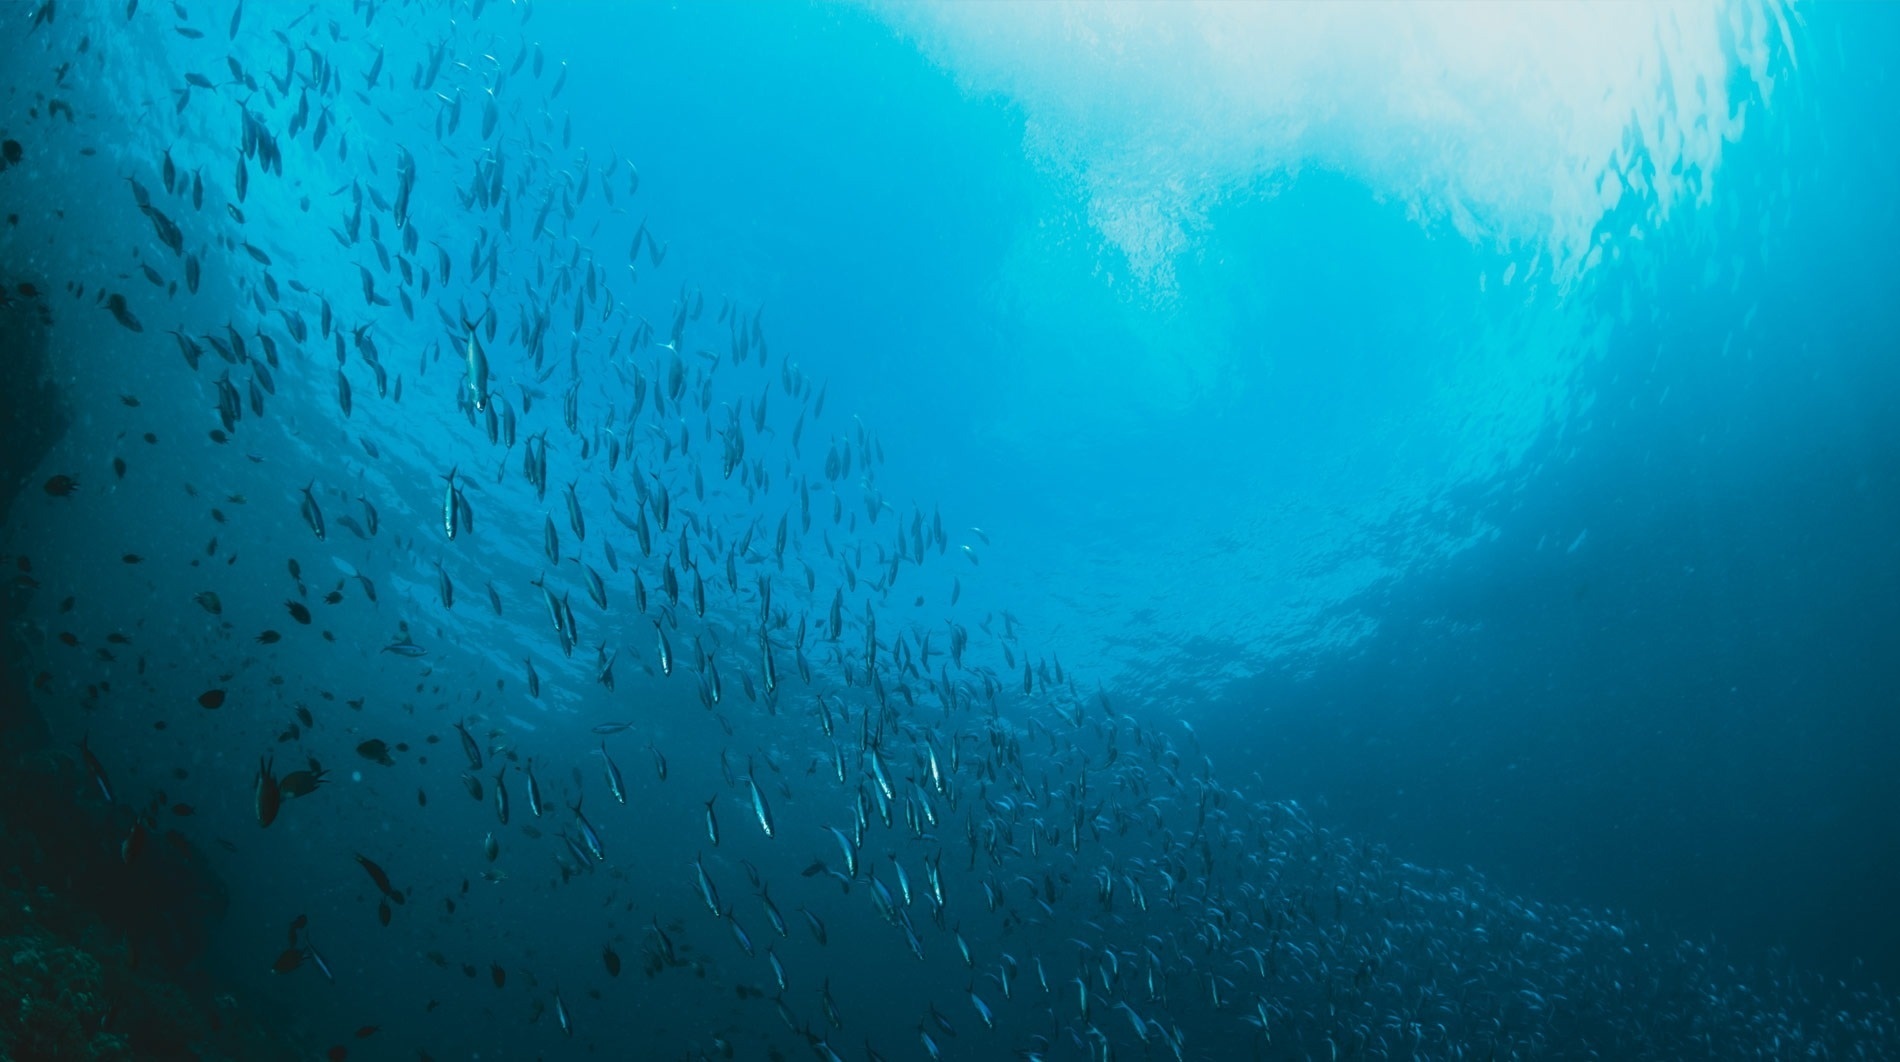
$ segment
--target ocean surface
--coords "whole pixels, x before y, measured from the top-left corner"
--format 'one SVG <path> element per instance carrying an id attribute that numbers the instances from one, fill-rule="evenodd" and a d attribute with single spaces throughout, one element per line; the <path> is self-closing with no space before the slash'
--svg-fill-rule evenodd
<path id="1" fill-rule="evenodd" d="M 651 1059 L 1763 1059 L 1900 1057 L 1900 82 L 1900 7 L 1737 0 L 1651 4 L 628 3 L 485 0 L 6 0 L 0 3 L 0 777 L 0 992 L 0 1054 L 10 1058 Z"/>

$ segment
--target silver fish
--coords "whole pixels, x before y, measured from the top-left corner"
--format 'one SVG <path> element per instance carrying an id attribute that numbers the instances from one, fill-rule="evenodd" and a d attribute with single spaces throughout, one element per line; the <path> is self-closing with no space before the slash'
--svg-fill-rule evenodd
<path id="1" fill-rule="evenodd" d="M 483 763 L 482 755 L 479 744 L 466 727 L 463 722 L 457 721 L 454 725 L 459 734 L 462 746 L 469 763 L 471 770 L 481 770 Z"/>
<path id="2" fill-rule="evenodd" d="M 770 810 L 749 769 L 745 780 L 750 790 L 754 810 L 763 831 L 769 840 L 775 836 L 773 820 Z"/>
<path id="3" fill-rule="evenodd" d="M 468 392 L 472 404 L 476 412 L 486 412 L 489 400 L 489 366 L 474 325 L 469 325 L 465 354 Z"/>
<path id="4" fill-rule="evenodd" d="M 610 791 L 615 798 L 617 802 L 624 805 L 626 801 L 623 779 L 620 770 L 607 751 L 603 739 L 598 750 L 604 761 L 606 775 Z"/>

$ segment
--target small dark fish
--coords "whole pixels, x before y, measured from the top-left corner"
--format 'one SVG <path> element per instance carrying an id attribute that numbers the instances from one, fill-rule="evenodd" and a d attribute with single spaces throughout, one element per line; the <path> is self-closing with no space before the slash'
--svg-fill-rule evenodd
<path id="1" fill-rule="evenodd" d="M 123 295 L 114 292 L 107 298 L 107 307 L 117 322 L 130 331 L 137 333 L 143 331 L 142 323 L 130 310 Z"/>
<path id="2" fill-rule="evenodd" d="M 255 812 L 260 826 L 266 828 L 275 820 L 281 806 L 281 793 L 272 771 L 272 762 L 267 759 L 261 759 L 255 782 L 254 793 Z"/>
<path id="3" fill-rule="evenodd" d="M 297 623 L 308 625 L 311 621 L 310 611 L 302 604 L 293 600 L 286 600 L 286 608 L 291 616 Z"/>
<path id="4" fill-rule="evenodd" d="M 316 537 L 322 541 L 325 537 L 325 529 L 323 517 L 312 491 L 314 481 L 302 489 L 301 515 Z"/>
<path id="5" fill-rule="evenodd" d="M 399 905 L 405 901 L 402 894 L 394 890 L 386 873 L 378 864 L 359 853 L 355 857 L 376 886 L 387 898 Z"/>
<path id="6" fill-rule="evenodd" d="M 316 766 L 313 759 L 313 768 L 306 770 L 298 770 L 279 779 L 279 789 L 285 796 L 300 797 L 310 794 L 324 782 L 327 772 Z"/>
<path id="7" fill-rule="evenodd" d="M 204 692 L 197 699 L 198 703 L 205 709 L 218 709 L 225 703 L 226 693 L 223 689 L 212 689 Z"/>
<path id="8" fill-rule="evenodd" d="M 356 749 L 360 756 L 385 766 L 393 766 L 394 762 L 389 753 L 389 746 L 380 739 L 369 739 L 359 744 Z"/>

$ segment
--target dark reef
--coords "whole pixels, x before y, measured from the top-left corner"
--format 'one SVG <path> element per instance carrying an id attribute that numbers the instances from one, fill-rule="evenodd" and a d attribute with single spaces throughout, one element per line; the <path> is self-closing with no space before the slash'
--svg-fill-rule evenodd
<path id="1" fill-rule="evenodd" d="M 225 912 L 226 891 L 202 855 L 181 832 L 152 830 L 129 860 L 122 847 L 138 820 L 133 793 L 106 805 L 73 750 L 55 745 L 47 722 L 34 705 L 17 624 L 24 603 L 36 588 L 30 574 L 9 557 L 0 596 L 0 1000 L 0 1058 L 19 1060 L 290 1058 L 294 1053 L 227 1003 L 195 962 Z M 42 299 L 10 283 L 0 311 L 0 523 L 50 449 L 70 426 L 70 413 L 49 373 L 50 314 Z"/>

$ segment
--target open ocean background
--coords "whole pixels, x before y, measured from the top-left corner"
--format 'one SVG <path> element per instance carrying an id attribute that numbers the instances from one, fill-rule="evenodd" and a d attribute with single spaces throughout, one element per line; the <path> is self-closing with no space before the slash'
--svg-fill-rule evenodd
<path id="1" fill-rule="evenodd" d="M 467 1058 L 1470 1058 L 1897 1057 L 1900 893 L 1900 6 L 1760 2 L 1601 5 L 400 3 L 0 2 L 0 557 L 7 565 L 0 855 L 9 991 L 28 1001 L 0 1032 L 8 1056 Z M 261 814 L 262 789 L 305 767 L 323 784 Z M 470 334 L 487 357 L 487 388 L 469 385 Z"/>

